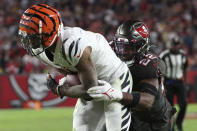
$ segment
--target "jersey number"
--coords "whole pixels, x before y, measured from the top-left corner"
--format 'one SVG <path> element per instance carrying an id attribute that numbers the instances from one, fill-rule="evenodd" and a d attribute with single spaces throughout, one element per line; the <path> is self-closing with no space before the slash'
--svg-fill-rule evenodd
<path id="1" fill-rule="evenodd" d="M 148 54 L 144 56 L 146 56 L 146 58 L 141 60 L 139 63 L 140 64 L 144 66 L 147 66 L 150 61 L 158 57 L 151 55 L 153 54 Z"/>

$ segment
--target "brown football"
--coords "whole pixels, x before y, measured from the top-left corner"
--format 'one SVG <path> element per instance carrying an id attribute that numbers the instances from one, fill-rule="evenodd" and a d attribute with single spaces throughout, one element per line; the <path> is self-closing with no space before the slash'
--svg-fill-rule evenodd
<path id="1" fill-rule="evenodd" d="M 66 84 L 68 84 L 70 86 L 78 85 L 81 84 L 81 83 L 77 74 L 70 74 L 66 76 Z"/>

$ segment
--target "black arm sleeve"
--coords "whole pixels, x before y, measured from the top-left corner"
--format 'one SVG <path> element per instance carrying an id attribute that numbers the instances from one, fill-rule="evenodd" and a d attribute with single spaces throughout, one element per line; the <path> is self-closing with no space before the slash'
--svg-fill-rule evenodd
<path id="1" fill-rule="evenodd" d="M 148 83 L 142 82 L 137 85 L 140 89 L 141 92 L 144 92 L 154 96 L 156 96 L 158 92 L 156 87 Z"/>

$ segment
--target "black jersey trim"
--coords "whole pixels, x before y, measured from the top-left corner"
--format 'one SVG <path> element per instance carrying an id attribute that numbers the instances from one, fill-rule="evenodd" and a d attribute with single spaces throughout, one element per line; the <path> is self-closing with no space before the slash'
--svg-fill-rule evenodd
<path id="1" fill-rule="evenodd" d="M 65 52 L 65 50 L 63 46 L 68 39 L 68 38 L 64 40 L 62 46 L 62 51 L 63 57 L 68 63 L 68 64 L 72 65 L 71 64 L 67 58 Z"/>
<path id="2" fill-rule="evenodd" d="M 127 127 L 123 129 L 120 130 L 123 131 L 127 131 L 128 127 Z"/>
<path id="3" fill-rule="evenodd" d="M 127 93 L 130 93 L 130 87 L 127 91 Z"/>
<path id="4" fill-rule="evenodd" d="M 121 80 L 122 80 L 125 73 L 124 73 L 118 78 Z"/>
<path id="5" fill-rule="evenodd" d="M 79 38 L 76 42 L 75 51 L 74 56 L 75 56 L 78 50 L 78 45 L 81 38 Z"/>
<path id="6" fill-rule="evenodd" d="M 125 109 L 128 108 L 128 106 L 124 106 L 120 109 L 123 110 Z"/>
<path id="7" fill-rule="evenodd" d="M 126 119 L 122 122 L 121 127 L 123 127 L 129 122 L 130 116 L 130 114 L 127 119 Z M 122 131 L 122 130 L 121 129 L 121 131 Z"/>
<path id="8" fill-rule="evenodd" d="M 128 79 L 129 77 L 129 70 L 126 75 L 126 77 L 124 81 L 121 85 L 122 90 L 123 89 L 129 85 L 130 84 L 130 80 Z"/>
<path id="9" fill-rule="evenodd" d="M 122 117 L 122 120 L 124 118 L 129 114 L 130 110 L 127 109 L 127 110 Z"/>
<path id="10" fill-rule="evenodd" d="M 72 50 L 74 46 L 75 42 L 73 41 L 69 47 L 69 57 L 72 62 L 72 57 L 71 56 Z"/>

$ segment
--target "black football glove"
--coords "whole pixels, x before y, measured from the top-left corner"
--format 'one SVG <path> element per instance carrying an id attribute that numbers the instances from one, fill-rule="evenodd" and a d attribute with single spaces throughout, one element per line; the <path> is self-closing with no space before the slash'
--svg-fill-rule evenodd
<path id="1" fill-rule="evenodd" d="M 59 90 L 60 86 L 59 85 L 56 81 L 56 80 L 52 78 L 50 74 L 47 74 L 47 88 L 53 92 L 53 94 L 60 96 L 60 98 L 64 98 L 63 97 L 60 93 Z"/>

